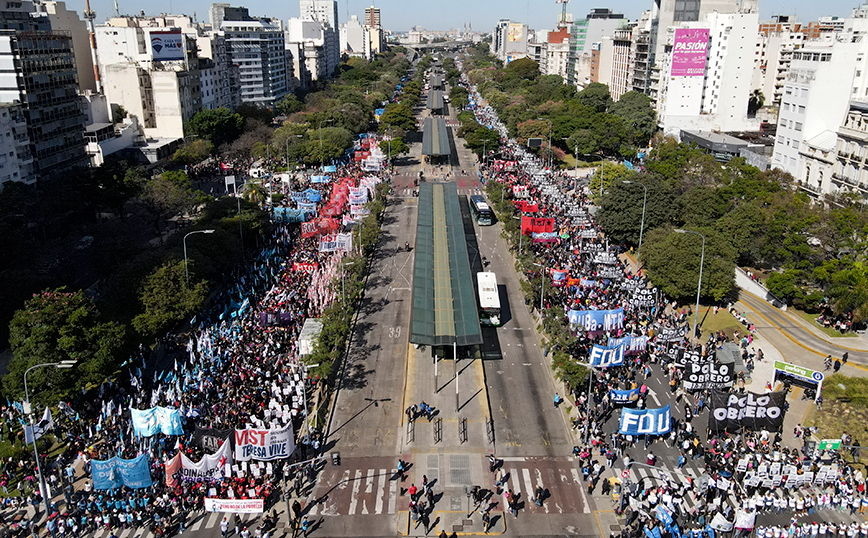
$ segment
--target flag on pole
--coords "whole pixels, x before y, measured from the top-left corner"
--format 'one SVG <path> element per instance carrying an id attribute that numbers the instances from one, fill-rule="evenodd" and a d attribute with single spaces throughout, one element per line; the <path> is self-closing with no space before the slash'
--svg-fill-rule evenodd
<path id="1" fill-rule="evenodd" d="M 31 428 L 30 426 L 25 427 L 25 443 L 31 443 L 40 438 L 49 430 L 54 427 L 53 419 L 49 408 L 46 406 L 42 419 L 35 425 Z"/>

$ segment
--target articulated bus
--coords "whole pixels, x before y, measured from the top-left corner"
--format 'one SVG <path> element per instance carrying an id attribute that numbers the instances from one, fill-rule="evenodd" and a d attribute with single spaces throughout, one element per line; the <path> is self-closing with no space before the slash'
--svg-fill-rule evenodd
<path id="1" fill-rule="evenodd" d="M 499 326 L 501 310 L 495 272 L 478 272 L 477 276 L 479 303 L 479 316 L 481 324 L 491 326 Z"/>
<path id="2" fill-rule="evenodd" d="M 473 195 L 469 197 L 471 214 L 479 225 L 484 226 L 493 225 L 493 213 L 489 205 L 485 201 L 483 197 L 478 195 Z"/>

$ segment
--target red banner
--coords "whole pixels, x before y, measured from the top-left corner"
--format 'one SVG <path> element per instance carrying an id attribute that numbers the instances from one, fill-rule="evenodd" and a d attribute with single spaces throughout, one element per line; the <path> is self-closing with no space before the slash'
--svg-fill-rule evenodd
<path id="1" fill-rule="evenodd" d="M 318 231 L 316 221 L 310 221 L 301 223 L 301 232 L 302 238 L 309 238 L 314 236 L 318 234 Z"/>
<path id="2" fill-rule="evenodd" d="M 537 202 L 533 202 L 533 203 L 522 200 L 518 200 L 513 202 L 518 209 L 523 212 L 529 212 L 534 213 L 539 212 L 540 208 Z"/>
<path id="3" fill-rule="evenodd" d="M 292 266 L 292 270 L 295 271 L 311 273 L 315 271 L 318 267 L 318 263 L 304 263 L 294 262 Z"/>
<path id="4" fill-rule="evenodd" d="M 554 231 L 554 218 L 538 218 L 523 216 L 521 223 L 521 234 L 542 233 L 550 233 Z"/>

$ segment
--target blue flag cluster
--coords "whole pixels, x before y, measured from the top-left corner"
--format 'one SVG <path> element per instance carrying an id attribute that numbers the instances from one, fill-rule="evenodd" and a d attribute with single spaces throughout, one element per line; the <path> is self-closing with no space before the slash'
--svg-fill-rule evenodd
<path id="1" fill-rule="evenodd" d="M 589 356 L 589 363 L 595 367 L 603 368 L 623 365 L 625 354 L 625 345 L 609 346 L 604 346 L 594 345 Z"/>
<path id="2" fill-rule="evenodd" d="M 114 457 L 108 460 L 91 460 L 93 487 L 97 490 L 105 490 L 116 489 L 122 486 L 137 489 L 150 487 L 152 483 L 147 456 L 143 454 L 133 459 L 125 459 Z"/>
<path id="3" fill-rule="evenodd" d="M 619 423 L 619 434 L 637 436 L 642 435 L 662 435 L 670 432 L 671 422 L 671 411 L 669 404 L 659 409 L 646 409 L 640 410 L 627 408 L 623 408 Z"/>
<path id="4" fill-rule="evenodd" d="M 154 435 L 159 432 L 165 435 L 183 435 L 182 417 L 178 409 L 162 407 L 155 407 L 144 410 L 130 408 L 134 431 L 139 436 L 149 437 Z"/>

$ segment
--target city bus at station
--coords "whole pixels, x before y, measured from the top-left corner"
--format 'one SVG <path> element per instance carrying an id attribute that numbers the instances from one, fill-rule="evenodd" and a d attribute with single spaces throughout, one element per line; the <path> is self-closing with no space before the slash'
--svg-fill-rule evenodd
<path id="1" fill-rule="evenodd" d="M 473 195 L 469 197 L 471 214 L 479 225 L 484 226 L 493 225 L 493 213 L 490 207 L 481 195 Z"/>
<path id="2" fill-rule="evenodd" d="M 479 316 L 481 325 L 496 326 L 500 326 L 500 321 L 501 309 L 496 278 L 496 274 L 492 272 L 478 272 L 477 277 L 479 304 Z"/>

